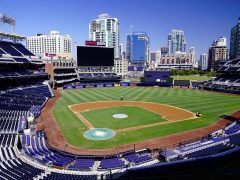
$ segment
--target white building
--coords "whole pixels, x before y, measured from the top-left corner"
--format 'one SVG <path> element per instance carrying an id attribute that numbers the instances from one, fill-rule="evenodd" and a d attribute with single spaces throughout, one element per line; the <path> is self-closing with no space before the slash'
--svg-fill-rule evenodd
<path id="1" fill-rule="evenodd" d="M 126 60 L 114 60 L 114 69 L 116 74 L 120 76 L 125 77 L 128 73 L 128 61 Z"/>
<path id="2" fill-rule="evenodd" d="M 174 29 L 169 33 L 168 38 L 168 52 L 169 54 L 173 54 L 177 52 L 186 52 L 186 43 L 187 45 L 186 39 L 184 35 L 184 31 L 182 30 L 178 30 Z"/>
<path id="3" fill-rule="evenodd" d="M 196 59 L 195 48 L 193 47 L 191 47 L 189 51 L 189 52 L 191 55 L 191 57 L 193 65 L 194 68 L 198 68 L 198 63 Z"/>
<path id="4" fill-rule="evenodd" d="M 203 70 L 207 70 L 208 66 L 208 57 L 206 53 L 200 55 L 200 59 L 199 63 L 201 63 L 199 65 L 202 71 Z"/>
<path id="5" fill-rule="evenodd" d="M 72 59 L 72 52 L 71 45 L 72 47 L 71 37 L 68 35 L 62 35 L 57 31 L 51 31 L 50 34 L 46 35 L 42 34 L 38 34 L 35 36 L 31 36 L 26 38 L 26 45 L 29 50 L 34 54 L 38 56 L 43 59 L 64 59 L 68 60 Z"/>
<path id="6" fill-rule="evenodd" d="M 152 66 L 152 68 L 158 67 L 156 66 L 160 64 L 161 56 L 161 51 L 151 51 L 150 54 L 150 59 L 149 57 L 150 61 L 150 65 Z"/>
<path id="7" fill-rule="evenodd" d="M 123 48 L 123 44 L 119 44 L 119 47 L 120 59 L 124 59 L 123 55 L 124 56 L 123 54 L 124 52 Z"/>
<path id="8" fill-rule="evenodd" d="M 212 46 L 217 46 L 218 47 L 223 46 L 227 46 L 227 39 L 224 37 L 219 37 L 218 39 L 214 41 Z"/>
<path id="9" fill-rule="evenodd" d="M 113 18 L 111 17 L 107 14 L 102 14 L 98 16 L 98 19 L 96 19 L 92 20 L 89 24 L 89 40 L 101 42 L 105 43 L 106 47 L 113 47 L 114 49 L 114 55 L 115 59 L 120 59 L 120 55 L 119 38 L 119 23 L 117 18 Z"/>

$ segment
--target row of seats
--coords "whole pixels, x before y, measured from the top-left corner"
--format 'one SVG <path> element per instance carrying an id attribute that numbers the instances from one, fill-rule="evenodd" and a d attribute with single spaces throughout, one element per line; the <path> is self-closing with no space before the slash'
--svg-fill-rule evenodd
<path id="1" fill-rule="evenodd" d="M 95 162 L 94 159 L 76 159 L 75 162 L 68 167 L 69 170 L 90 170 L 93 166 Z"/>
<path id="2" fill-rule="evenodd" d="M 137 164 L 145 162 L 152 160 L 152 157 L 148 154 L 140 154 L 142 155 L 136 154 L 131 154 L 124 157 L 124 158 L 128 160 L 130 162 Z"/>
<path id="3" fill-rule="evenodd" d="M 14 70 L 4 69 L 6 70 L 1 70 L 0 73 L 0 78 L 13 77 L 21 77 L 25 76 L 23 77 L 32 76 L 39 76 L 46 75 L 48 74 L 44 72 L 40 72 L 36 71 L 35 72 L 27 70 Z"/>
<path id="4" fill-rule="evenodd" d="M 48 176 L 43 177 L 44 180 L 97 180 L 97 176 L 95 175 L 81 175 L 65 174 L 61 174 L 53 172 L 52 173 L 47 175 Z"/>
<path id="5" fill-rule="evenodd" d="M 221 153 L 222 152 L 226 151 L 240 145 L 240 127 L 238 122 L 236 122 L 227 127 L 223 130 L 223 133 L 215 135 L 211 135 L 201 140 L 200 140 L 186 144 L 182 144 L 178 147 L 174 149 L 164 151 L 160 154 L 168 160 L 173 161 L 186 158 L 196 158 L 204 156 L 208 156 Z"/>
<path id="6" fill-rule="evenodd" d="M 231 127 L 226 130 L 225 129 L 225 133 L 229 135 L 230 134 L 236 133 L 236 132 L 240 131 L 240 125 L 239 124 L 235 124 L 235 125 Z"/>
<path id="7" fill-rule="evenodd" d="M 44 133 L 37 133 L 37 135 L 22 135 L 21 138 L 23 149 L 26 154 L 27 155 L 32 158 L 44 164 L 55 166 L 65 167 L 66 168 L 70 170 L 91 170 L 95 164 L 95 160 L 93 159 L 82 159 L 77 158 L 77 159 L 60 155 L 53 152 L 48 149 L 45 144 L 45 137 Z M 133 154 L 124 155 L 123 159 L 117 158 L 118 157 L 112 158 L 102 159 L 100 162 L 99 169 L 122 168 L 128 163 L 131 163 L 138 164 L 153 160 L 151 156 L 147 153 L 142 154 L 132 153 Z M 125 164 L 124 159 L 126 160 L 127 160 Z"/>
<path id="8" fill-rule="evenodd" d="M 0 179 L 18 180 L 27 179 L 32 179 L 37 176 L 44 172 L 44 171 L 34 167 L 24 162 L 20 159 L 15 146 L 17 139 L 17 135 L 15 134 L 0 134 Z"/>
<path id="9" fill-rule="evenodd" d="M 13 147 L 15 143 L 16 138 L 16 134 L 0 134 L 0 147 Z"/>
<path id="10" fill-rule="evenodd" d="M 0 112 L 0 132 L 5 133 L 17 133 L 18 131 L 19 124 L 19 120 L 24 117 L 28 114 L 28 111 L 9 110 L 5 110 L 1 109 Z"/>
<path id="11" fill-rule="evenodd" d="M 36 56 L 32 53 L 21 44 L 19 43 L 5 42 L 1 41 L 0 44 L 0 54 L 7 54 L 5 53 L 9 54 L 13 56 Z"/>

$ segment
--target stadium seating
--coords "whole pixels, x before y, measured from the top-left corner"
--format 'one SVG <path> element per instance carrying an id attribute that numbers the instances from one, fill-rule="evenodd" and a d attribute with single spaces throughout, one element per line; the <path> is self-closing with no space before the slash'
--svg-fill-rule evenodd
<path id="1" fill-rule="evenodd" d="M 235 124 L 235 125 L 226 130 L 225 129 L 225 133 L 229 135 L 237 132 L 240 131 L 240 125 L 239 124 Z"/>
<path id="2" fill-rule="evenodd" d="M 19 43 L 17 44 L 13 44 L 14 47 L 24 55 L 29 56 L 36 56 L 32 53 L 21 44 Z"/>
<path id="3" fill-rule="evenodd" d="M 104 82 L 108 81 L 113 82 L 118 82 L 120 81 L 120 77 L 115 73 L 101 72 L 93 72 L 89 73 L 91 72 L 85 73 L 87 72 L 80 72 L 82 73 L 78 73 L 80 80 L 80 82 L 90 82 L 88 81 L 92 82 L 97 81 L 95 82 L 100 81 Z"/>
<path id="4" fill-rule="evenodd" d="M 230 147 L 225 146 L 227 145 L 221 144 L 216 145 L 211 147 L 208 147 L 208 148 L 193 152 L 186 155 L 189 158 L 195 158 L 204 156 L 208 155 L 207 156 L 223 152 L 223 151 L 228 149 Z"/>
<path id="5" fill-rule="evenodd" d="M 0 57 L 0 62 L 8 62 L 27 63 L 41 63 L 43 62 L 39 59 L 27 49 L 21 44 L 19 43 L 15 43 L 3 41 L 0 41 L 0 54 L 4 56 Z M 35 58 L 32 58 L 33 57 Z"/>
<path id="6" fill-rule="evenodd" d="M 14 43 L 9 42 L 5 42 L 1 41 L 0 44 L 0 48 L 6 52 L 7 53 L 13 56 L 22 56 L 22 54 L 15 48 L 13 48 L 15 47 L 11 45 Z"/>
<path id="7" fill-rule="evenodd" d="M 120 168 L 124 167 L 124 161 L 118 158 L 112 158 L 108 159 L 103 159 L 100 164 L 100 168 L 105 169 L 109 169 Z"/>
<path id="8" fill-rule="evenodd" d="M 93 159 L 76 159 L 74 163 L 74 164 L 71 165 L 67 168 L 70 170 L 90 170 L 93 166 L 95 162 L 95 160 Z"/>
<path id="9" fill-rule="evenodd" d="M 52 172 L 52 173 L 47 175 L 47 176 L 42 179 L 47 180 L 97 180 L 97 176 L 95 175 L 79 175 L 67 174 L 63 174 Z"/>
<path id="10" fill-rule="evenodd" d="M 0 178 L 1 176 L 7 179 L 31 179 L 44 172 L 43 171 L 43 170 L 38 169 L 24 162 L 20 159 L 18 154 L 16 152 L 15 145 L 17 141 L 17 135 L 15 134 L 0 134 L 0 143 L 1 141 L 0 148 L 0 152 L 1 150 L 0 157 Z"/>
<path id="11" fill-rule="evenodd" d="M 238 134 L 229 135 L 228 137 L 230 141 L 230 143 L 236 145 L 240 145 L 240 133 L 236 133 Z"/>
<path id="12" fill-rule="evenodd" d="M 132 163 L 138 164 L 141 163 L 152 160 L 152 157 L 148 154 L 140 154 L 142 155 L 136 154 L 132 154 L 124 156 L 125 159 Z"/>
<path id="13" fill-rule="evenodd" d="M 219 68 L 218 72 L 219 76 L 213 80 L 207 82 L 203 84 L 204 89 L 211 90 L 220 91 L 224 92 L 235 93 L 240 94 L 240 71 L 240 58 L 236 58 L 238 59 L 231 60 L 226 62 L 223 66 Z"/>

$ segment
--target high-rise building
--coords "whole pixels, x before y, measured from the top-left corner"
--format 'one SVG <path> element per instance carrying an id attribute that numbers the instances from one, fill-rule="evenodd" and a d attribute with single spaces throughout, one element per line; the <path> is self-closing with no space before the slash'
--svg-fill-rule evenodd
<path id="1" fill-rule="evenodd" d="M 124 52 L 123 49 L 123 44 L 119 44 L 119 48 L 120 58 L 118 59 L 124 59 L 123 52 Z"/>
<path id="2" fill-rule="evenodd" d="M 144 64 L 149 62 L 149 38 L 146 32 L 134 32 L 133 34 L 129 35 L 127 35 L 126 48 L 126 58 L 131 64 L 144 65 Z"/>
<path id="3" fill-rule="evenodd" d="M 150 63 L 149 63 L 152 67 L 156 67 L 160 62 L 161 56 L 161 51 L 151 51 L 150 54 Z"/>
<path id="4" fill-rule="evenodd" d="M 114 69 L 116 74 L 122 77 L 125 77 L 128 73 L 128 61 L 123 59 L 119 60 L 114 60 Z"/>
<path id="5" fill-rule="evenodd" d="M 196 59 L 195 48 L 193 47 L 191 47 L 189 51 L 189 53 L 190 53 L 193 65 L 194 68 L 198 68 L 198 63 Z"/>
<path id="6" fill-rule="evenodd" d="M 213 42 L 212 47 L 209 48 L 208 55 L 208 70 L 217 70 L 219 67 L 219 63 L 222 61 L 228 60 L 228 51 L 226 39 L 225 37 L 219 37 L 218 39 Z"/>
<path id="7" fill-rule="evenodd" d="M 240 57 L 240 17 L 239 17 L 237 25 L 232 28 L 231 30 L 230 45 L 230 59 L 234 59 L 238 57 Z"/>
<path id="8" fill-rule="evenodd" d="M 169 33 L 168 38 L 168 51 L 169 49 L 168 53 L 171 54 L 173 54 L 177 52 L 185 52 L 186 50 L 186 43 L 187 45 L 186 40 L 184 34 L 185 33 L 181 30 L 178 30 L 174 29 L 170 32 L 172 33 Z"/>
<path id="9" fill-rule="evenodd" d="M 68 35 L 59 35 L 61 34 L 57 31 L 51 31 L 50 34 L 46 35 L 42 34 L 38 34 L 35 36 L 31 36 L 26 38 L 26 45 L 29 50 L 34 54 L 44 59 L 71 59 L 72 57 L 72 52 L 71 45 L 72 47 L 71 37 Z"/>
<path id="10" fill-rule="evenodd" d="M 207 70 L 208 68 L 208 57 L 206 53 L 200 55 L 199 66 L 201 70 Z"/>
<path id="11" fill-rule="evenodd" d="M 119 22 L 117 18 L 113 18 L 109 16 L 111 15 L 106 14 L 102 14 L 98 16 L 98 19 L 96 19 L 92 20 L 89 24 L 89 40 L 93 41 L 97 41 L 102 43 L 105 44 L 106 47 L 110 47 L 114 48 L 114 55 L 115 59 L 120 59 L 120 54 L 119 35 Z"/>
<path id="12" fill-rule="evenodd" d="M 162 47 L 161 50 L 161 55 L 166 55 L 170 52 L 169 51 L 168 47 Z"/>

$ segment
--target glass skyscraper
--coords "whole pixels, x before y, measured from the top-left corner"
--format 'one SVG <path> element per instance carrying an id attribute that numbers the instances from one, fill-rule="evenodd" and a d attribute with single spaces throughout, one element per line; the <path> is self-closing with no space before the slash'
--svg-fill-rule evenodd
<path id="1" fill-rule="evenodd" d="M 186 43 L 187 45 L 186 40 L 184 34 L 185 33 L 181 30 L 178 30 L 174 29 L 170 32 L 172 33 L 169 33 L 168 38 L 168 44 L 169 54 L 173 54 L 177 52 L 186 52 Z"/>
<path id="2" fill-rule="evenodd" d="M 127 35 L 126 48 L 126 59 L 132 64 L 139 65 L 143 65 L 147 62 L 149 61 L 149 37 L 148 37 L 146 32 L 134 32 L 133 34 L 129 35 Z"/>
<path id="3" fill-rule="evenodd" d="M 238 57 L 240 57 L 240 18 L 239 16 L 238 23 L 238 24 L 231 29 L 230 47 L 230 59 L 234 59 Z"/>

